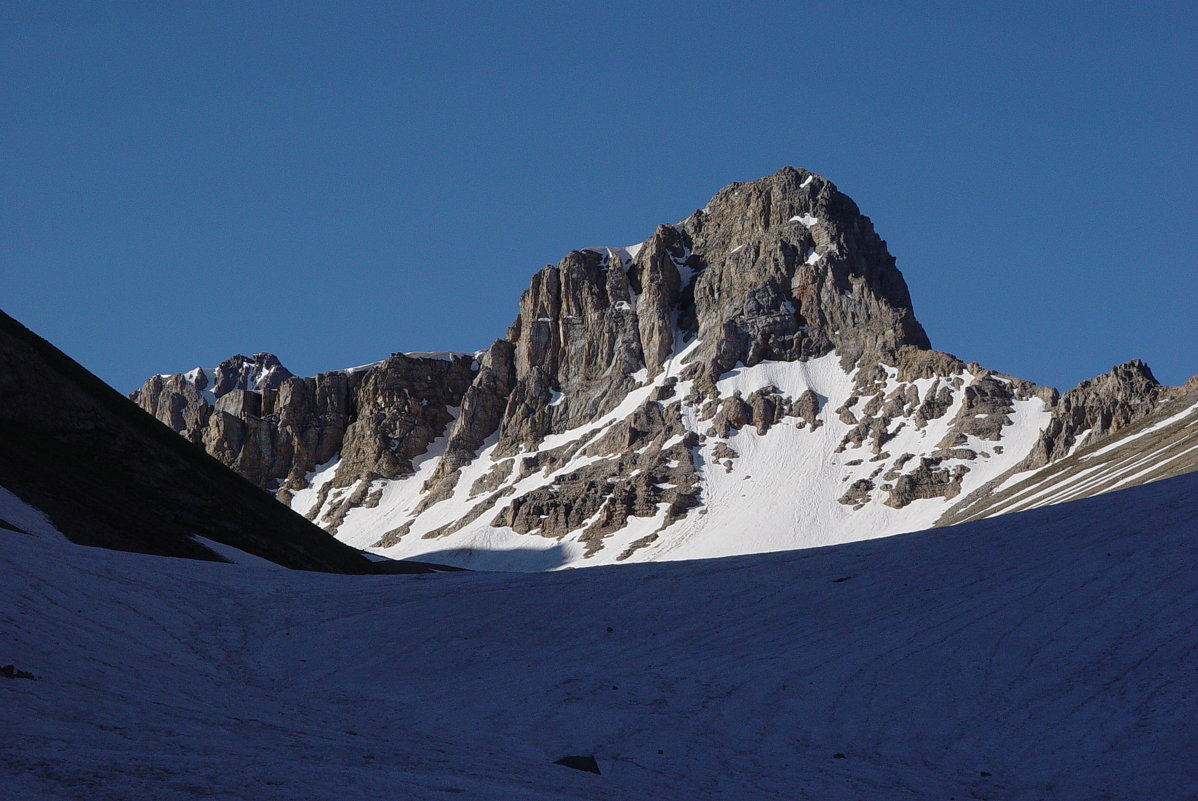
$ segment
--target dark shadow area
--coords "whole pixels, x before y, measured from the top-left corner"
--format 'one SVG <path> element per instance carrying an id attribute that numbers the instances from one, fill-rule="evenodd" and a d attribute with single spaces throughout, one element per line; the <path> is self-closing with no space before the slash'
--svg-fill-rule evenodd
<path id="1" fill-rule="evenodd" d="M 466 568 L 445 564 L 440 564 L 423 560 L 395 560 L 379 556 L 371 553 L 368 557 L 371 561 L 373 566 L 372 572 L 379 574 L 407 574 L 445 572 L 466 572 Z"/>
<path id="2" fill-rule="evenodd" d="M 582 771 L 596 774 L 600 774 L 600 770 L 594 757 L 590 755 L 571 755 L 560 758 L 554 761 L 554 764 L 560 765 Z"/>
<path id="3" fill-rule="evenodd" d="M 506 572 L 542 572 L 562 566 L 567 562 L 566 550 L 562 545 L 556 544 L 546 549 L 519 548 L 508 550 L 492 550 L 477 548 L 466 548 L 448 549 L 420 554 L 417 560 L 397 560 L 397 564 L 425 564 L 437 567 L 444 566 L 459 570 Z"/>
<path id="4" fill-rule="evenodd" d="M 29 533 L 1 518 L 0 519 L 0 529 L 11 531 L 29 536 Z"/>

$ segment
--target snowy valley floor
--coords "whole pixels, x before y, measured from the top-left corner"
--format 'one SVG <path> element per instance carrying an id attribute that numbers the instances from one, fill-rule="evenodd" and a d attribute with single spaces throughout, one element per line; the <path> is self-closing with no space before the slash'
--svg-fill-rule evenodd
<path id="1" fill-rule="evenodd" d="M 1198 795 L 1198 473 L 1083 501 L 941 530 L 799 552 L 546 573 L 344 577 L 121 554 L 0 530 L 0 662 L 36 674 L 37 680 L 0 677 L 0 785 L 5 799 L 527 799 L 1183 799 Z M 595 755 L 600 776 L 552 764 L 564 755 Z"/>

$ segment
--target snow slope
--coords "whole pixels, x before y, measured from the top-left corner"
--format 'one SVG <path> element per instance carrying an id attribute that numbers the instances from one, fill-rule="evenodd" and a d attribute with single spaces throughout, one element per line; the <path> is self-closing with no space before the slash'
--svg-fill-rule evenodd
<path id="1" fill-rule="evenodd" d="M 0 530 L 0 661 L 37 674 L 36 681 L 0 677 L 0 784 L 6 799 L 642 799 L 1177 799 L 1198 797 L 1198 574 L 1198 473 L 1075 502 L 945 529 L 788 553 L 533 574 L 439 574 L 419 576 L 333 576 L 109 552 Z M 595 755 L 601 776 L 552 764 L 564 755 Z"/>
<path id="2" fill-rule="evenodd" d="M 931 527 L 956 502 L 951 498 L 921 498 L 900 509 L 886 504 L 886 485 L 857 509 L 839 498 L 857 480 L 879 479 L 884 469 L 901 469 L 903 456 L 931 454 L 959 421 L 967 389 L 990 373 L 965 369 L 947 378 L 900 382 L 895 368 L 887 368 L 887 380 L 875 389 L 880 398 L 901 395 L 909 386 L 926 398 L 939 386 L 951 391 L 952 402 L 938 418 L 917 425 L 908 418 L 895 420 L 884 458 L 876 457 L 868 439 L 840 448 L 855 425 L 834 412 L 854 396 L 856 372 L 845 372 L 836 353 L 802 362 L 768 361 L 730 371 L 717 384 L 721 397 L 745 396 L 769 386 L 794 399 L 809 389 L 822 399 L 818 428 L 788 417 L 762 434 L 749 425 L 720 436 L 711 433 L 712 423 L 701 402 L 687 401 L 692 382 L 680 380 L 673 389 L 688 430 L 705 435 L 694 456 L 700 483 L 700 505 L 665 529 L 665 503 L 654 517 L 629 517 L 625 526 L 604 540 L 602 549 L 585 556 L 585 523 L 560 540 L 491 523 L 506 507 L 535 489 L 554 486 L 585 465 L 606 462 L 614 465 L 621 454 L 575 456 L 563 465 L 525 473 L 519 463 L 571 443 L 594 443 L 640 407 L 653 403 L 652 395 L 680 374 L 697 341 L 676 351 L 657 377 L 632 390 L 614 410 L 586 424 L 550 437 L 519 456 L 509 476 L 487 493 L 476 489 L 476 482 L 498 463 L 493 439 L 463 471 L 451 497 L 422 509 L 422 490 L 435 471 L 444 440 L 437 441 L 410 475 L 394 480 L 374 479 L 369 490 L 380 492 L 376 504 L 353 507 L 334 531 L 340 541 L 396 559 L 413 558 L 486 570 L 539 570 L 556 567 L 699 558 L 788 550 L 860 540 Z M 1017 400 L 1002 427 L 1002 441 L 968 440 L 975 458 L 945 460 L 945 470 L 961 464 L 966 470 L 960 498 L 1010 470 L 1028 453 L 1051 416 L 1042 399 Z M 335 461 L 313 475 L 311 487 L 293 494 L 291 508 L 320 522 L 323 513 L 312 505 L 319 485 L 337 473 Z M 378 546 L 383 533 L 407 524 L 411 529 L 395 545 Z M 494 490 L 502 493 L 498 502 L 480 514 L 471 514 Z M 655 542 L 626 554 L 632 544 L 659 531 L 665 532 Z M 358 488 L 351 485 L 325 499 L 326 508 Z M 464 520 L 470 521 L 448 535 L 433 536 L 439 528 Z M 721 447 L 736 451 L 733 460 L 720 460 Z M 611 482 L 622 478 L 613 465 Z"/>

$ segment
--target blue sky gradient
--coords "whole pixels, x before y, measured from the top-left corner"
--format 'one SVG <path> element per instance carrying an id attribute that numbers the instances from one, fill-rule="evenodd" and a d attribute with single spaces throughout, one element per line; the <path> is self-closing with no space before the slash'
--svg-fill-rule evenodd
<path id="1" fill-rule="evenodd" d="M 1063 389 L 1131 358 L 1143 358 L 1167 384 L 1198 372 L 1198 192 L 1197 8 L 1194 4 L 936 3 L 543 3 L 38 3 L 0 6 L 0 306 L 124 392 L 150 374 L 212 364 L 236 352 L 272 351 L 301 375 L 368 362 L 397 351 L 483 348 L 505 331 L 531 274 L 576 247 L 631 244 L 702 206 L 720 187 L 792 164 L 823 174 L 856 200 L 891 246 L 934 346 L 996 369 Z"/>

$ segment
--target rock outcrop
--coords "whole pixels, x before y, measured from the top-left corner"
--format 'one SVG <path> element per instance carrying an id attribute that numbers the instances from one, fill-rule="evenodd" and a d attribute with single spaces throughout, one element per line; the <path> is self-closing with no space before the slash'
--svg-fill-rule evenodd
<path id="1" fill-rule="evenodd" d="M 1053 416 L 1024 465 L 1027 469 L 1038 468 L 1068 454 L 1082 435 L 1089 433 L 1096 439 L 1110 436 L 1152 413 L 1161 399 L 1163 389 L 1146 364 L 1136 359 L 1115 367 L 1108 373 L 1082 382 L 1061 397 Z"/>
<path id="2" fill-rule="evenodd" d="M 185 374 L 164 374 L 151 377 L 130 397 L 140 406 L 193 443 L 204 444 L 204 435 L 216 399 L 235 391 L 252 391 L 264 397 L 268 409 L 281 383 L 292 376 L 273 354 L 259 353 L 252 356 L 236 355 L 222 362 L 214 369 L 197 368 Z"/>
<path id="3" fill-rule="evenodd" d="M 331 490 L 361 486 L 377 479 L 394 479 L 413 473 L 412 461 L 426 453 L 433 441 L 445 433 L 475 376 L 474 357 L 465 354 L 423 355 L 395 354 L 385 360 L 362 368 L 324 373 L 308 379 L 294 376 L 270 353 L 249 357 L 235 356 L 220 365 L 213 381 L 201 367 L 184 374 L 154 376 L 129 397 L 147 411 L 265 490 L 276 491 L 282 500 L 289 501 L 295 490 L 307 488 L 317 467 L 338 458 L 336 473 L 325 487 L 325 499 Z M 324 523 L 344 517 L 345 504 Z"/>

